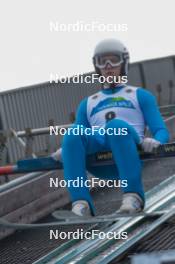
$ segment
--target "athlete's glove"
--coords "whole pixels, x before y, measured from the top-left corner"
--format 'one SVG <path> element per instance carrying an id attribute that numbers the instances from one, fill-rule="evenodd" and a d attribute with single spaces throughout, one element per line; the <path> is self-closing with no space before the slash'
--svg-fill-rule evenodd
<path id="1" fill-rule="evenodd" d="M 141 144 L 144 151 L 147 152 L 152 152 L 154 148 L 156 148 L 160 145 L 162 144 L 158 141 L 152 138 L 145 138 L 142 143 L 143 144 Z"/>
<path id="2" fill-rule="evenodd" d="M 59 148 L 57 151 L 51 154 L 51 157 L 57 161 L 62 161 L 61 152 L 62 154 L 62 148 Z"/>

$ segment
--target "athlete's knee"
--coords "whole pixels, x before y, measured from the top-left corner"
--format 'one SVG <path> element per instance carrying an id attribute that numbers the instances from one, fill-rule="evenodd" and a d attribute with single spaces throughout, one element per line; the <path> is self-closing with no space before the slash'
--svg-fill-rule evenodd
<path id="1" fill-rule="evenodd" d="M 118 136 L 123 136 L 124 134 L 124 136 L 128 135 L 128 123 L 125 122 L 125 121 L 118 119 L 114 119 L 110 121 L 106 124 L 106 133 L 107 137 L 111 138 L 111 136 L 116 138 L 116 134 Z"/>
<path id="2" fill-rule="evenodd" d="M 63 143 L 62 141 L 63 147 L 65 146 L 69 146 L 76 145 L 80 142 L 84 140 L 83 137 L 84 137 L 84 133 L 81 133 L 81 129 L 80 131 L 79 126 L 74 124 L 74 125 L 71 126 L 67 131 L 63 138 Z"/>
<path id="3" fill-rule="evenodd" d="M 133 126 L 132 126 L 125 121 L 120 119 L 114 119 L 110 121 L 106 124 L 106 127 L 107 131 L 110 131 L 114 132 L 115 130 L 115 133 L 111 134 L 113 133 L 107 133 L 107 135 L 113 135 L 126 136 L 130 136 L 134 139 L 137 144 L 139 144 L 140 140 L 140 139 L 136 131 Z"/>

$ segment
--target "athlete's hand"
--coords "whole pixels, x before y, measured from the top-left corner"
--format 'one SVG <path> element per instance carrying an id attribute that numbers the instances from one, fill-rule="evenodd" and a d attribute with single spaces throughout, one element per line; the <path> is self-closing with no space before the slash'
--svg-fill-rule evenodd
<path id="1" fill-rule="evenodd" d="M 62 161 L 62 155 L 61 157 L 62 149 L 63 148 L 59 148 L 57 151 L 51 154 L 51 157 L 57 161 Z"/>
<path id="2" fill-rule="evenodd" d="M 162 144 L 158 141 L 152 138 L 145 138 L 142 143 L 143 144 L 141 144 L 144 151 L 147 152 L 152 152 L 154 148 L 156 148 L 160 145 Z"/>

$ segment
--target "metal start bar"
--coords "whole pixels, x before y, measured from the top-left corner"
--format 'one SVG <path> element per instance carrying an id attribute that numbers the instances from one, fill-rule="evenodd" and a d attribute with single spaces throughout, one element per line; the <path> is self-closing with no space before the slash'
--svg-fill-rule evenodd
<path id="1" fill-rule="evenodd" d="M 36 155 L 33 151 L 34 143 L 34 138 L 35 136 L 44 135 L 48 135 L 47 137 L 42 139 L 46 141 L 46 144 L 47 148 L 44 147 L 44 149 L 40 150 L 44 155 L 48 155 L 56 151 L 60 145 L 60 137 L 56 135 L 61 135 L 59 132 L 62 128 L 67 129 L 73 124 L 68 124 L 59 125 L 54 126 L 54 120 L 49 120 L 48 125 L 47 127 L 41 128 L 25 128 L 25 130 L 21 131 L 16 131 L 12 128 L 11 127 L 9 131 L 2 131 L 2 132 L 0 136 L 0 141 L 2 141 L 1 146 L 2 149 L 0 154 L 2 155 L 5 160 L 6 158 L 6 162 L 2 163 L 1 162 L 1 166 L 7 163 L 7 157 L 3 151 L 5 147 L 7 142 L 7 138 L 9 138 L 14 137 L 18 145 L 25 149 L 25 158 L 36 157 L 37 153 Z M 165 119 L 165 123 L 167 124 L 168 128 L 171 133 L 171 139 L 173 142 L 175 135 L 175 126 L 173 122 L 174 118 L 175 120 L 175 115 L 173 115 L 173 117 L 171 112 L 171 116 Z M 54 137 L 48 137 L 49 136 L 50 129 L 52 126 L 54 130 Z M 22 141 L 22 137 L 26 137 L 26 142 Z M 12 162 L 16 162 L 16 158 L 15 161 L 11 156 L 10 159 Z M 148 132 L 144 135 L 146 136 L 150 136 Z M 53 135 L 51 132 L 50 135 Z M 56 132 L 55 130 L 56 127 Z"/>
<path id="2" fill-rule="evenodd" d="M 30 128 L 30 134 L 33 136 L 44 135 L 49 134 L 50 130 L 50 128 L 49 127 L 45 127 L 43 128 Z M 166 110 L 167 110 L 171 111 L 170 110 L 174 113 L 175 109 L 175 104 L 170 105 L 160 106 L 159 108 L 162 113 Z M 21 131 L 19 131 L 15 132 L 17 137 L 26 137 L 27 135 L 27 131 L 25 130 Z M 56 129 L 66 128 L 70 127 L 72 124 L 71 122 L 71 124 L 67 124 L 59 125 L 55 126 L 58 128 Z M 11 133 L 7 133 L 8 136 L 14 136 L 13 133 L 9 132 Z M 175 117 L 175 116 L 171 117 L 170 118 L 170 119 L 174 119 Z M 167 118 L 166 120 L 165 118 L 165 122 L 167 122 L 169 118 Z"/>
<path id="3" fill-rule="evenodd" d="M 32 136 L 45 135 L 50 133 L 50 128 L 48 127 L 43 127 L 45 128 L 40 128 L 30 129 L 30 132 Z M 26 137 L 26 131 L 20 131 L 16 132 L 16 135 L 19 137 Z M 66 128 L 70 127 L 72 124 L 66 124 L 64 125 L 57 126 L 56 125 L 57 129 Z"/>
<path id="4" fill-rule="evenodd" d="M 160 158 L 171 157 L 175 157 L 175 142 L 171 142 L 173 143 L 168 143 L 160 146 L 151 153 L 146 153 L 141 150 L 139 146 L 138 148 L 141 160 L 155 159 Z M 89 155 L 87 159 L 87 163 L 91 166 L 110 165 L 114 164 L 113 155 L 112 157 L 112 152 L 108 151 L 104 152 L 102 152 L 91 155 Z"/>
<path id="5" fill-rule="evenodd" d="M 52 170 L 63 169 L 63 164 L 60 162 L 55 160 L 51 157 L 43 157 L 41 158 L 36 158 L 20 160 L 15 165 L 11 165 L 0 167 L 0 175 L 19 173 L 31 172 Z M 175 142 L 171 143 L 170 143 L 159 146 L 154 152 L 150 153 L 146 153 L 140 150 L 139 151 L 140 156 L 142 160 L 155 159 L 160 158 L 171 157 L 175 157 Z M 110 152 L 106 151 L 106 152 L 95 153 L 95 154 L 87 156 L 87 168 L 104 165 L 113 165 L 114 161 L 112 156 L 112 152 Z"/>

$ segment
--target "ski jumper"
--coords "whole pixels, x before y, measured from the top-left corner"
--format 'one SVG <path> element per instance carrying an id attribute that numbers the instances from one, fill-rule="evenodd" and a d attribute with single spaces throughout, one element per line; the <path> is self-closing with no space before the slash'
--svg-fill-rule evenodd
<path id="1" fill-rule="evenodd" d="M 83 135 L 66 134 L 63 139 L 62 146 L 62 156 L 64 167 L 64 176 L 65 180 L 76 180 L 78 177 L 84 180 L 87 180 L 86 169 L 96 177 L 106 179 L 114 179 L 127 180 L 127 187 L 123 187 L 122 190 L 125 193 L 131 192 L 136 193 L 144 200 L 144 193 L 141 176 L 142 166 L 137 149 L 137 145 L 142 143 L 146 126 L 148 126 L 153 138 L 163 143 L 167 143 L 169 139 L 169 134 L 158 108 L 155 97 L 148 91 L 144 89 L 122 84 L 112 88 L 104 89 L 82 100 L 77 111 L 76 120 L 72 127 L 76 127 L 77 125 L 81 125 L 85 128 L 92 128 L 92 126 L 97 126 L 105 128 L 127 128 L 128 135 L 101 135 L 97 133 L 94 135 L 86 135 L 84 132 Z M 112 151 L 115 164 L 114 166 L 103 166 L 91 168 L 86 168 L 86 155 L 101 151 Z M 68 188 L 72 202 L 78 200 L 86 200 L 89 204 L 93 215 L 95 211 L 89 188 L 84 186 L 76 187 L 69 186 Z"/>

